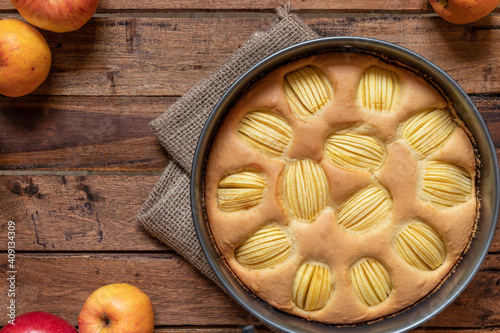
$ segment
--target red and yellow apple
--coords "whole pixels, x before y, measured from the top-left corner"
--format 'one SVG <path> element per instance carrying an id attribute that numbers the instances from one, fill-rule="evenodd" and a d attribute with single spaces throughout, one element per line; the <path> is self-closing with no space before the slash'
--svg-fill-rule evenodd
<path id="1" fill-rule="evenodd" d="M 0 330 L 1 333 L 34 333 L 32 332 L 41 333 L 79 333 L 74 326 L 64 319 L 55 315 L 46 312 L 38 311 L 25 313 L 17 317 L 6 325 Z"/>
<path id="2" fill-rule="evenodd" d="M 78 318 L 79 333 L 152 333 L 154 330 L 154 315 L 152 305 L 148 296 L 138 288 L 129 284 L 123 283 L 116 283 L 103 286 L 92 293 L 85 302 Z"/>
<path id="3" fill-rule="evenodd" d="M 94 14 L 98 6 L 99 0 L 10 0 L 26 21 L 39 28 L 55 32 L 67 32 L 76 30 L 83 26 Z"/>
<path id="4" fill-rule="evenodd" d="M 47 77 L 50 69 L 52 57 L 50 49 L 45 39 L 36 28 L 24 22 L 13 19 L 0 20 L 0 94 L 12 97 L 17 97 L 29 94 L 37 88 Z"/>
<path id="5" fill-rule="evenodd" d="M 500 4 L 500 0 L 428 0 L 436 13 L 449 22 L 456 24 L 465 24 L 474 22 L 486 16 L 490 13 Z"/>

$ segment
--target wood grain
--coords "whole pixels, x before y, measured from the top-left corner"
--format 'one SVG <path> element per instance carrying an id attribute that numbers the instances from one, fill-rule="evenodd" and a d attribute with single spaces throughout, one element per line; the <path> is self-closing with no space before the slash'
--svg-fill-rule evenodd
<path id="1" fill-rule="evenodd" d="M 154 333 L 241 333 L 241 329 L 245 326 L 241 325 L 240 327 L 232 328 L 221 327 L 215 328 L 202 328 L 198 327 L 180 328 L 158 327 L 160 328 L 155 329 Z M 495 332 L 491 329 L 468 329 L 444 328 L 426 327 L 428 328 L 411 330 L 411 333 L 476 333 L 488 333 Z M 256 326 L 257 333 L 267 333 L 272 332 L 264 326 Z"/>
<path id="2" fill-rule="evenodd" d="M 493 270 L 500 271 L 500 253 L 493 253 L 493 251 L 488 255 L 487 255 L 481 267 L 482 267 L 483 270 Z"/>
<path id="3" fill-rule="evenodd" d="M 207 333 L 241 333 L 243 326 L 243 325 L 237 327 L 227 328 L 229 327 L 219 327 L 215 328 L 207 327 L 202 328 L 198 327 L 182 328 L 158 328 L 154 330 L 154 333 L 202 333 L 200 332 Z M 266 333 L 271 331 L 267 329 L 262 327 L 258 327 L 257 330 L 258 333 Z"/>
<path id="4" fill-rule="evenodd" d="M 155 18 L 112 17 L 94 19 L 76 32 L 61 34 L 42 31 L 52 50 L 53 62 L 49 78 L 33 93 L 37 95 L 136 96 L 179 96 L 214 70 L 255 32 L 269 27 L 273 19 L 256 17 L 208 18 Z M 344 35 L 361 36 L 382 39 L 410 49 L 422 55 L 442 68 L 464 88 L 467 93 L 497 93 L 500 89 L 500 48 L 494 47 L 500 43 L 500 16 L 493 15 L 480 22 L 468 25 L 452 25 L 437 17 L 420 16 L 378 17 L 308 18 L 304 20 L 321 36 L 339 36 Z M 5 15 L 5 17 L 20 17 L 15 15 Z"/>
<path id="5" fill-rule="evenodd" d="M 0 98 L 0 170 L 82 170 L 161 171 L 167 163 L 167 154 L 147 124 L 163 113 L 178 98 L 139 97 L 51 97 L 29 96 L 15 99 Z"/>
<path id="6" fill-rule="evenodd" d="M 6 232 L 8 220 L 16 221 L 16 246 L 18 250 L 27 251 L 154 251 L 168 249 L 164 245 L 154 240 L 139 224 L 136 218 L 137 213 L 158 179 L 158 176 L 97 175 L 91 176 L 42 176 L 0 176 L 0 232 Z M 492 253 L 500 253 L 500 225 L 497 225 L 497 231 L 490 249 Z M 489 268 L 496 269 L 500 266 L 497 257 L 488 261 Z M 0 248 L 6 248 L 7 237 L 0 237 Z"/>
<path id="7" fill-rule="evenodd" d="M 193 11 L 205 10 L 214 11 L 243 11 L 271 11 L 278 6 L 282 5 L 283 1 L 273 0 L 254 0 L 236 1 L 224 0 L 202 1 L 171 0 L 171 1 L 154 0 L 146 1 L 122 0 L 101 0 L 98 8 L 98 12 L 118 11 L 127 11 L 131 10 L 144 11 L 190 10 Z M 364 12 L 379 11 L 383 10 L 393 12 L 428 12 L 432 9 L 426 0 L 410 0 L 403 2 L 394 2 L 390 3 L 386 1 L 376 0 L 367 2 L 360 0 L 353 0 L 348 2 L 342 1 L 334 1 L 321 0 L 317 1 L 295 1 L 291 3 L 293 10 L 322 11 L 360 11 Z M 0 0 L 0 10 L 14 10 L 14 7 L 9 0 Z"/>
<path id="8" fill-rule="evenodd" d="M 242 326 L 235 328 L 228 328 L 224 327 L 214 328 L 201 328 L 197 327 L 183 328 L 174 328 L 162 327 L 155 329 L 154 333 L 241 333 Z M 490 333 L 494 331 L 491 329 L 472 329 L 440 328 L 429 327 L 422 329 L 410 330 L 411 333 L 475 333 Z M 257 333 L 267 333 L 272 332 L 264 326 L 256 326 Z"/>
<path id="9" fill-rule="evenodd" d="M 16 289 L 16 312 L 21 313 L 39 310 L 50 312 L 61 316 L 76 325 L 78 315 L 87 297 L 96 289 L 103 285 L 119 282 L 132 284 L 140 288 L 150 297 L 155 311 L 155 325 L 216 325 L 238 325 L 251 322 L 252 318 L 213 283 L 203 277 L 191 266 L 175 254 L 139 255 L 119 254 L 62 255 L 18 254 L 16 260 L 17 278 Z M 7 295 L 6 284 L 2 283 L 0 287 L 0 294 Z M 2 309 L 6 307 L 7 297 L 1 297 L 0 302 Z M 6 263 L 4 256 L 0 260 L 0 267 L 5 267 Z M 5 316 L 1 316 L 0 325 L 5 324 Z"/>
<path id="10" fill-rule="evenodd" d="M 241 333 L 242 329 L 244 325 L 239 326 L 225 327 L 212 327 L 208 326 L 202 327 L 197 326 L 183 327 L 178 328 L 174 327 L 159 327 L 154 330 L 154 333 Z M 409 331 L 412 333 L 479 333 L 490 333 L 494 331 L 491 329 L 467 329 L 445 328 L 430 328 L 426 329 L 417 329 Z M 257 333 L 267 333 L 271 332 L 267 327 L 263 326 L 255 326 Z"/>
<path id="11" fill-rule="evenodd" d="M 62 96 L 56 97 L 31 96 L 17 99 L 0 98 L 0 170 L 58 170 L 95 171 L 134 171 L 139 172 L 162 171 L 168 159 L 166 152 L 148 126 L 150 121 L 163 113 L 178 98 L 174 97 L 87 97 Z M 475 95 L 471 98 L 481 113 L 491 133 L 498 153 L 500 150 L 500 95 Z"/>
<path id="12" fill-rule="evenodd" d="M 161 327 L 154 330 L 154 333 L 241 333 L 244 326 L 245 325 L 241 325 L 236 327 L 216 327 L 218 328 L 209 327 L 199 328 L 201 327 L 178 328 L 167 328 L 169 327 L 163 328 Z M 272 332 L 265 327 L 261 326 L 256 326 L 257 333 L 267 333 Z"/>
<path id="13" fill-rule="evenodd" d="M 69 254 L 18 254 L 16 260 L 16 301 L 18 313 L 39 310 L 47 311 L 59 315 L 75 324 L 80 310 L 86 298 L 97 288 L 108 283 L 123 282 L 134 284 L 150 296 L 155 311 L 156 325 L 160 326 L 195 325 L 237 325 L 256 324 L 260 323 L 246 312 L 214 284 L 199 274 L 196 270 L 175 254 L 91 254 L 87 255 Z M 500 328 L 500 319 L 497 312 L 500 296 L 498 285 L 500 281 L 498 271 L 480 271 L 468 287 L 457 300 L 439 315 L 423 326 L 426 327 L 491 328 Z M 7 295 L 7 284 L 3 282 L 0 286 L 0 294 Z M 0 267 L 5 270 L 7 266 L 6 256 L 1 256 Z M 7 300 L 4 296 L 0 301 L 0 307 L 5 308 Z M 4 324 L 6 320 L 3 315 L 0 319 L 0 325 Z"/>
<path id="14" fill-rule="evenodd" d="M 8 220 L 16 221 L 16 250 L 21 251 L 147 251 L 168 250 L 168 248 L 149 235 L 138 222 L 135 216 L 157 181 L 158 176 L 121 176 L 114 176 L 32 176 L 0 176 L 0 230 L 3 235 L 7 228 Z M 0 248 L 7 248 L 7 237 L 0 237 Z"/>
<path id="15" fill-rule="evenodd" d="M 270 332 L 222 291 L 168 247 L 150 236 L 138 223 L 136 215 L 158 178 L 169 157 L 147 125 L 194 85 L 213 71 L 255 32 L 269 28 L 273 21 L 275 8 L 283 3 L 275 0 L 211 1 L 173 0 L 101 0 L 97 13 L 91 21 L 78 31 L 62 34 L 42 31 L 52 50 L 53 62 L 49 79 L 30 96 L 14 99 L 0 96 L 0 251 L 7 248 L 7 222 L 16 221 L 16 294 L 17 314 L 39 309 L 63 316 L 75 325 L 82 305 L 91 292 L 106 283 L 125 282 L 138 286 L 150 296 L 155 309 L 156 333 L 237 333 L 245 325 L 256 324 L 259 332 Z M 491 133 L 498 153 L 500 153 L 500 94 L 500 8 L 483 20 L 464 26 L 450 24 L 435 15 L 427 0 L 390 1 L 374 0 L 330 1 L 292 1 L 291 6 L 319 36 L 355 35 L 381 39 L 409 48 L 441 67 L 471 95 Z M 439 315 L 412 332 L 481 333 L 500 331 L 500 234 L 497 230 L 492 246 L 479 272 L 459 298 Z M 0 19 L 11 18 L 22 19 L 9 0 L 0 0 Z M 4 252 L 0 257 L 0 295 L 7 295 L 7 257 Z M 0 296 L 0 308 L 6 309 L 8 298 Z M 0 327 L 6 322 L 6 316 L 0 316 Z"/>

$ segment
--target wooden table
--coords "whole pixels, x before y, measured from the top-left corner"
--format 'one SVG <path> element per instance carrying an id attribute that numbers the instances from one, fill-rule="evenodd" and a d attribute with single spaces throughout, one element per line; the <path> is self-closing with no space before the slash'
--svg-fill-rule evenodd
<path id="1" fill-rule="evenodd" d="M 75 325 L 82 305 L 92 291 L 107 283 L 126 282 L 138 286 L 150 296 L 154 307 L 157 332 L 239 332 L 244 325 L 260 323 L 169 248 L 148 235 L 137 222 L 136 213 L 152 189 L 167 161 L 168 156 L 148 127 L 148 122 L 158 116 L 192 86 L 214 70 L 255 31 L 269 27 L 274 17 L 273 10 L 282 2 L 273 0 L 211 1 L 179 0 L 101 0 L 98 12 L 90 22 L 76 32 L 59 34 L 42 31 L 52 50 L 53 62 L 49 78 L 30 96 L 15 98 L 0 97 L 0 250 L 6 250 L 8 221 L 14 221 L 16 228 L 16 314 L 37 310 L 47 311 L 62 316 Z M 472 98 L 487 123 L 496 144 L 500 146 L 500 10 L 475 24 L 461 26 L 449 24 L 435 15 L 426 0 L 388 1 L 384 0 L 308 1 L 292 1 L 292 7 L 320 36 L 353 35 L 378 38 L 409 48 L 435 63 L 450 74 Z M 448 308 L 415 332 L 488 332 L 500 329 L 500 232 L 499 232 L 481 269 L 465 292 Z M 3 252 L 0 258 L 0 326 L 6 323 L 8 256 Z M 0 18 L 21 18 L 8 0 L 0 0 Z"/>

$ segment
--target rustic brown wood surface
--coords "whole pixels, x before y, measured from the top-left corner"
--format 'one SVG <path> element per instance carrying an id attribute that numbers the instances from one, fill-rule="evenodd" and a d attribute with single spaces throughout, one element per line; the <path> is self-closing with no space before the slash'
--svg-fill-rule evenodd
<path id="1" fill-rule="evenodd" d="M 200 1 L 172 0 L 167 2 L 160 0 L 151 0 L 146 3 L 142 3 L 135 0 L 102 0 L 99 5 L 98 12 L 131 10 L 138 11 L 170 11 L 174 10 L 193 11 L 240 11 L 245 10 L 260 11 L 272 11 L 284 1 L 274 0 L 247 0 L 235 2 L 230 0 Z M 321 0 L 319 1 L 302 1 L 293 3 L 293 8 L 297 10 L 313 10 L 317 11 L 334 10 L 341 10 L 358 12 L 375 11 L 391 11 L 414 12 L 430 11 L 431 7 L 426 1 L 418 0 L 409 0 L 405 2 L 398 2 L 390 4 L 386 1 L 380 0 L 369 1 L 359 0 L 353 0 L 348 2 Z M 10 0 L 0 0 L 0 10 L 11 11 L 15 10 Z"/>
<path id="2" fill-rule="evenodd" d="M 157 333 L 209 332 L 234 333 L 251 324 L 256 325 L 259 332 L 269 332 L 265 327 L 170 248 L 150 236 L 137 222 L 136 215 L 168 160 L 168 155 L 148 127 L 148 123 L 160 114 L 190 88 L 215 69 L 254 32 L 268 28 L 274 20 L 274 9 L 283 1 L 265 0 L 163 1 L 101 0 L 97 13 L 89 23 L 77 31 L 63 34 L 42 31 L 52 50 L 53 62 L 49 78 L 31 95 L 18 98 L 0 97 L 0 252 L 7 250 L 8 221 L 16 221 L 17 314 L 41 309 L 59 315 L 76 325 L 81 306 L 92 291 L 107 283 L 124 282 L 136 285 L 149 295 L 154 305 Z M 426 0 L 393 1 L 367 0 L 339 1 L 291 1 L 292 8 L 321 36 L 352 35 L 378 38 L 409 48 L 437 64 L 459 83 L 476 104 L 490 131 L 498 153 L 500 146 L 500 8 L 487 18 L 469 25 L 453 25 L 436 16 Z M 413 332 L 453 332 L 482 333 L 500 330 L 500 233 L 497 231 L 489 252 L 479 272 L 467 288 L 451 306 Z M 5 278 L 8 267 L 8 256 L 2 252 L 0 259 L 0 309 L 6 309 L 9 284 Z M 0 18 L 21 18 L 9 0 L 0 0 Z M 7 322 L 4 310 L 0 310 L 0 327 Z"/>
<path id="3" fill-rule="evenodd" d="M 121 175 L 60 176 L 45 175 L 33 176 L 0 176 L 0 199 L 2 203 L 2 212 L 0 216 L 15 220 L 18 231 L 16 235 L 16 246 L 18 250 L 51 252 L 70 251 L 148 251 L 165 250 L 164 246 L 151 237 L 137 224 L 135 215 L 158 179 L 156 175 Z M 500 225 L 497 225 L 497 232 L 490 249 L 493 256 L 485 264 L 489 270 L 500 267 L 493 258 L 500 258 Z M 7 230 L 6 218 L 0 222 L 0 230 Z M 0 241 L 0 248 L 7 247 L 7 240 L 4 236 Z"/>
<path id="4" fill-rule="evenodd" d="M 52 49 L 54 63 L 47 81 L 32 95 L 55 96 L 63 95 L 108 96 L 180 96 L 202 78 L 210 73 L 255 31 L 267 28 L 273 21 L 271 14 L 263 18 L 240 16 L 235 17 L 167 18 L 116 17 L 96 18 L 75 32 L 63 34 L 42 31 Z M 391 16 L 369 17 L 357 16 L 326 18 L 307 18 L 303 19 L 321 36 L 354 35 L 388 40 L 418 53 L 435 63 L 450 74 L 469 94 L 488 94 L 497 92 L 500 88 L 500 75 L 498 67 L 500 37 L 496 31 L 500 23 L 500 17 L 493 15 L 476 24 L 463 26 L 450 24 L 438 17 L 420 16 Z M 8 14 L 4 17 L 17 17 Z"/>
<path id="5" fill-rule="evenodd" d="M 161 171 L 167 160 L 167 154 L 148 127 L 148 122 L 159 115 L 178 98 L 174 97 L 91 97 L 81 98 L 61 96 L 47 98 L 39 96 L 14 99 L 0 98 L 2 107 L 0 141 L 3 145 L 0 155 L 3 170 L 38 170 L 149 171 Z M 483 116 L 492 135 L 500 134 L 500 119 L 496 111 L 500 109 L 500 95 L 471 95 L 472 99 Z M 495 142 L 498 151 L 500 148 L 500 140 Z"/>
<path id="6" fill-rule="evenodd" d="M 76 319 L 85 299 L 94 290 L 105 284 L 117 282 L 126 282 L 137 286 L 150 296 L 155 312 L 156 324 L 160 326 L 180 326 L 185 325 L 202 326 L 208 323 L 212 325 L 229 326 L 245 325 L 257 322 L 215 285 L 208 281 L 177 255 L 172 253 L 149 253 L 127 254 L 120 253 L 78 254 L 47 254 L 19 254 L 17 260 L 19 283 L 27 285 L 19 292 L 19 308 L 25 311 L 34 311 L 42 307 L 50 312 L 56 313 L 76 324 Z M 498 327 L 498 314 L 496 307 L 499 298 L 492 297 L 500 280 L 498 270 L 481 270 L 473 281 L 471 286 L 449 307 L 438 317 L 425 325 L 435 327 L 448 327 L 451 321 L 458 328 L 483 327 Z M 456 315 L 462 316 L 461 321 L 454 321 Z M 6 301 L 1 301 L 0 306 L 7 307 Z M 0 264 L 6 266 L 7 262 L 3 260 Z"/>

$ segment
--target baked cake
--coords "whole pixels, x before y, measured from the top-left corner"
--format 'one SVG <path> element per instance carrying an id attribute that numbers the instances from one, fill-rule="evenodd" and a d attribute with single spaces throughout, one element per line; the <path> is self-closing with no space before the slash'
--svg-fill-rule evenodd
<path id="1" fill-rule="evenodd" d="M 476 157 L 470 137 L 448 101 L 434 86 L 415 71 L 371 55 L 331 52 L 300 59 L 275 69 L 258 80 L 235 102 L 219 127 L 210 150 L 205 177 L 205 201 L 210 229 L 216 246 L 235 277 L 255 295 L 278 309 L 314 321 L 339 325 L 369 322 L 396 314 L 416 304 L 438 288 L 466 251 L 475 227 L 477 202 L 476 186 Z"/>

